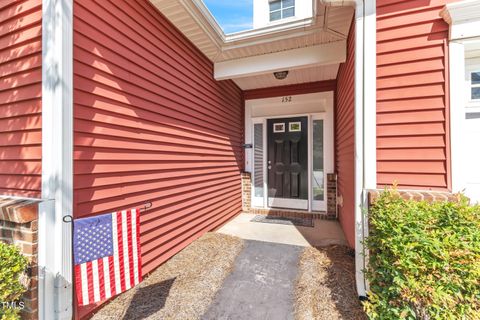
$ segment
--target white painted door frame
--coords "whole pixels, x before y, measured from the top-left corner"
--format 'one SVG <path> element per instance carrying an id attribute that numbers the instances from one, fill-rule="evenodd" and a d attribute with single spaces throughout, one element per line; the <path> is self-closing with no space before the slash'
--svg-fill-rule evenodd
<path id="1" fill-rule="evenodd" d="M 245 121 L 245 143 L 250 144 L 254 147 L 254 124 L 263 124 L 263 197 L 256 197 L 254 183 L 255 179 L 253 149 L 247 149 L 246 154 L 246 171 L 252 173 L 252 206 L 270 209 L 274 203 L 269 202 L 268 191 L 268 185 L 267 156 L 268 149 L 267 140 L 267 119 L 285 118 L 307 116 L 308 120 L 308 184 L 309 193 L 306 210 L 310 212 L 326 210 L 326 199 L 327 173 L 333 173 L 334 169 L 334 150 L 333 139 L 334 135 L 333 112 L 333 92 L 325 92 L 312 96 L 305 95 L 291 96 L 294 101 L 297 97 L 301 101 L 313 101 L 309 99 L 320 97 L 326 98 L 325 108 L 323 112 L 305 112 L 281 114 L 276 114 L 273 112 L 260 116 L 252 116 L 252 101 L 246 104 Z M 325 200 L 322 202 L 313 203 L 312 195 L 313 153 L 313 120 L 324 119 L 323 135 L 324 139 L 324 172 Z M 280 104 L 283 98 L 282 96 L 274 98 L 258 99 L 253 102 L 253 106 L 271 102 L 277 98 Z M 292 209 L 304 209 L 299 204 L 293 203 Z M 277 201 L 277 205 L 289 205 L 284 201 Z"/>

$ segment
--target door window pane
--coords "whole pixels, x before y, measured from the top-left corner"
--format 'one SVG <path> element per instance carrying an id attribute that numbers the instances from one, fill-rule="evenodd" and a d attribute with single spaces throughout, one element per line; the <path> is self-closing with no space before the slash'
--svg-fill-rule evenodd
<path id="1" fill-rule="evenodd" d="M 313 200 L 317 200 L 324 201 L 324 165 L 323 126 L 323 120 L 314 120 L 313 123 L 313 175 L 312 180 L 313 196 Z"/>
<path id="2" fill-rule="evenodd" d="M 263 124 L 254 124 L 254 193 L 255 197 L 263 197 L 264 193 L 263 182 L 264 178 L 263 171 L 263 128 Z"/>

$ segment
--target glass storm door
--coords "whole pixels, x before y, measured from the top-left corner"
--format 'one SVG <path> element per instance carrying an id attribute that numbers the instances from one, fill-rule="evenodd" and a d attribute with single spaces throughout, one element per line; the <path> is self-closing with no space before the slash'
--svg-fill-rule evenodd
<path id="1" fill-rule="evenodd" d="M 295 117 L 291 118 L 267 119 L 267 139 L 268 143 L 267 161 L 268 183 L 268 206 L 273 207 L 308 210 L 308 204 L 308 117 Z"/>

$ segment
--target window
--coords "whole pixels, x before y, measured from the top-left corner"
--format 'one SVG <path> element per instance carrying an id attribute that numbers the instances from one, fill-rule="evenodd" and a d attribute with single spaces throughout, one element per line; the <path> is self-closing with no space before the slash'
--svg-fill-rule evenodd
<path id="1" fill-rule="evenodd" d="M 469 107 L 480 108 L 480 57 L 470 57 L 465 60 L 465 90 L 466 106 Z"/>
<path id="2" fill-rule="evenodd" d="M 285 132 L 285 123 L 275 123 L 273 127 L 273 132 L 276 133 L 281 133 Z"/>
<path id="3" fill-rule="evenodd" d="M 254 125 L 254 197 L 263 198 L 263 191 L 264 193 L 263 184 L 263 178 L 264 180 L 263 171 L 263 154 L 264 150 L 263 145 L 263 123 L 258 123 Z"/>
<path id="4" fill-rule="evenodd" d="M 295 14 L 295 0 L 269 0 L 270 21 L 274 21 L 290 17 L 293 17 Z"/>
<path id="5" fill-rule="evenodd" d="M 312 185 L 313 191 L 313 200 L 323 201 L 325 192 L 324 187 L 324 136 L 323 131 L 324 127 L 323 120 L 313 120 L 313 170 Z"/>
<path id="6" fill-rule="evenodd" d="M 300 132 L 301 130 L 301 122 L 290 122 L 289 125 L 289 132 Z"/>
<path id="7" fill-rule="evenodd" d="M 470 99 L 473 101 L 480 101 L 480 70 L 472 72 L 470 72 Z"/>

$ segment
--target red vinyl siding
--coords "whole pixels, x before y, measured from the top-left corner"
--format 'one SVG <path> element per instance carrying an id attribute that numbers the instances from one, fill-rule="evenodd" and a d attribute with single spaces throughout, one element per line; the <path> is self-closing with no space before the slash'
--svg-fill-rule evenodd
<path id="1" fill-rule="evenodd" d="M 117 2 L 76 0 L 74 7 L 74 216 L 82 217 L 140 205 L 148 201 L 153 201 L 153 207 L 143 214 L 141 220 L 141 235 L 143 272 L 148 273 L 202 234 L 224 223 L 241 211 L 241 184 L 240 173 L 243 168 L 243 103 L 241 90 L 230 81 L 217 82 L 213 78 L 213 65 L 154 8 L 146 0 Z M 90 310 L 79 310 L 84 316 Z"/>
<path id="2" fill-rule="evenodd" d="M 446 190 L 450 188 L 449 126 L 448 111 L 449 106 L 448 95 L 448 26 L 439 15 L 447 1 L 443 0 L 425 1 L 377 0 L 377 182 L 379 187 L 396 183 L 403 188 L 434 189 Z"/>
<path id="3" fill-rule="evenodd" d="M 355 245 L 354 214 L 355 207 L 354 200 L 354 178 L 355 174 L 354 169 L 354 113 L 355 69 L 355 24 L 353 21 L 349 34 L 347 45 L 347 58 L 346 62 L 341 64 L 338 72 L 337 79 L 336 107 L 335 118 L 335 163 L 337 175 L 337 183 L 338 195 L 343 196 L 343 206 L 339 206 L 339 219 L 348 242 L 351 247 Z"/>
<path id="4" fill-rule="evenodd" d="M 42 79 L 41 66 L 42 34 L 41 30 L 42 18 L 41 0 L 17 1 L 0 1 L 0 159 L 0 194 L 35 197 L 41 197 L 41 84 Z"/>

